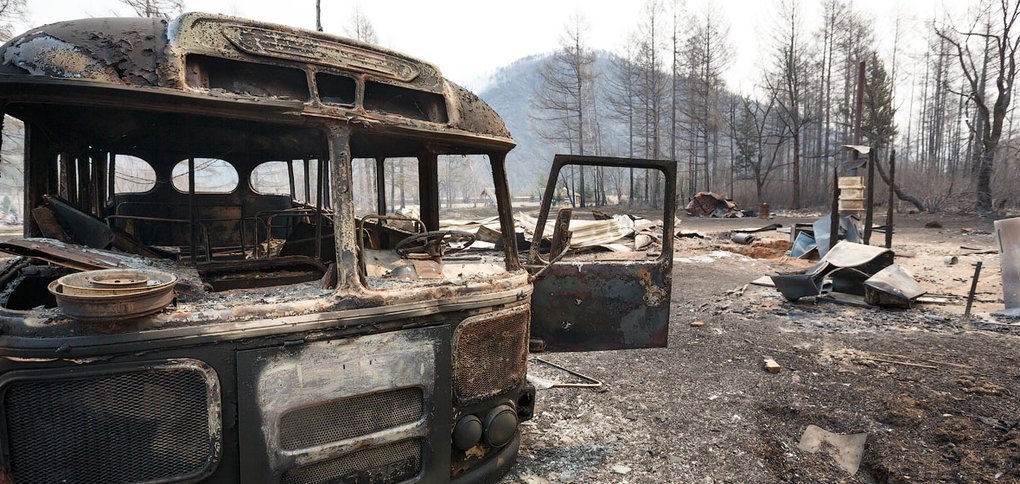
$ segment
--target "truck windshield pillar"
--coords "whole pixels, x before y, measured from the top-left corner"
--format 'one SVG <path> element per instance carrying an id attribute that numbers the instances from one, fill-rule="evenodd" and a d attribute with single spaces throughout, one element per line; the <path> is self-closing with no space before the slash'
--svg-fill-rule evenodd
<path id="1" fill-rule="evenodd" d="M 500 224 L 507 269 L 512 270 L 521 268 L 518 256 L 518 250 L 516 236 L 516 229 L 511 202 L 512 201 L 508 185 L 505 166 L 506 152 L 489 154 Z"/>
<path id="2" fill-rule="evenodd" d="M 332 199 L 336 201 L 334 212 L 334 227 L 336 250 L 337 290 L 354 290 L 360 285 L 357 267 L 357 256 L 356 229 L 354 203 L 351 189 L 352 183 L 350 140 L 350 128 L 346 126 L 330 128 L 329 136 L 329 167 L 333 174 L 331 178 L 334 182 L 329 187 L 333 194 Z"/>
<path id="3" fill-rule="evenodd" d="M 376 195 L 377 193 L 377 215 L 386 215 L 387 211 L 386 200 L 385 181 L 385 157 L 377 157 L 375 167 Z"/>
<path id="4" fill-rule="evenodd" d="M 434 153 L 426 153 L 418 156 L 419 164 L 419 187 L 421 214 L 421 220 L 425 223 L 427 230 L 432 231 L 439 230 L 439 193 L 438 170 L 438 155 Z"/>

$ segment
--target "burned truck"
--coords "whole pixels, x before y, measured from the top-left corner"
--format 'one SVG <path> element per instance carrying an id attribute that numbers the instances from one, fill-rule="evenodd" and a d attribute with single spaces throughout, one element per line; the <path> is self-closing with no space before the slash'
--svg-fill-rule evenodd
<path id="1" fill-rule="evenodd" d="M 120 18 L 67 21 L 30 30 L 0 47 L 0 107 L 24 124 L 24 237 L 3 241 L 0 250 L 9 255 L 0 272 L 0 482 L 351 482 L 492 482 L 514 463 L 520 443 L 519 423 L 533 414 L 536 390 L 526 379 L 529 350 L 578 351 L 666 346 L 670 298 L 676 167 L 672 162 L 557 155 L 527 253 L 520 242 L 504 162 L 515 143 L 499 116 L 480 98 L 443 77 L 435 66 L 395 52 L 327 34 L 215 15 L 185 14 L 170 21 Z M 580 168 L 644 170 L 658 175 L 664 236 L 658 249 L 610 260 L 571 251 L 570 210 L 551 213 L 559 173 Z M 476 240 L 477 234 L 440 227 L 440 156 L 480 156 L 489 167 L 497 217 L 488 244 Z M 384 170 L 378 170 L 375 213 L 355 213 L 354 160 L 370 160 L 379 168 L 395 157 L 413 161 L 418 169 L 419 215 L 395 215 L 386 207 Z"/>

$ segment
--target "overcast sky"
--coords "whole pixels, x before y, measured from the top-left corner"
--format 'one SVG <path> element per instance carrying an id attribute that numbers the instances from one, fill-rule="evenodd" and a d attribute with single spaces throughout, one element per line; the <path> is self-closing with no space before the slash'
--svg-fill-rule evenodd
<path id="1" fill-rule="evenodd" d="M 382 45 L 434 63 L 451 80 L 479 90 L 493 71 L 520 58 L 556 49 L 568 18 L 575 12 L 581 12 L 589 24 L 588 41 L 593 48 L 618 51 L 641 18 L 644 1 L 564 0 L 511 0 L 503 2 L 468 0 L 393 0 L 349 1 L 323 0 L 322 23 L 327 32 L 343 35 L 356 4 L 371 21 Z M 720 12 L 729 28 L 732 55 L 725 77 L 730 88 L 740 92 L 752 92 L 758 83 L 766 46 L 777 19 L 775 0 L 688 0 L 687 10 L 695 12 L 711 7 Z M 890 58 L 897 15 L 906 21 L 900 29 L 905 32 L 900 52 L 916 54 L 923 51 L 924 23 L 951 10 L 956 14 L 963 8 L 957 0 L 854 0 L 853 6 L 873 19 L 879 49 L 885 57 Z M 185 0 L 186 10 L 228 14 L 311 29 L 315 27 L 315 0 Z M 28 0 L 29 27 L 73 18 L 129 15 L 131 10 L 117 0 Z M 820 21 L 822 1 L 801 0 L 807 32 L 812 32 Z"/>

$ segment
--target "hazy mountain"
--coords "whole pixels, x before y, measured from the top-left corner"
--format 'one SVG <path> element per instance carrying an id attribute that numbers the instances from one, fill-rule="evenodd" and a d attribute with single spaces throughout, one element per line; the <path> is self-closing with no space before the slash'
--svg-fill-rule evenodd
<path id="1" fill-rule="evenodd" d="M 480 97 L 490 104 L 503 119 L 517 143 L 517 147 L 509 153 L 507 161 L 508 177 L 511 190 L 515 196 L 530 195 L 540 190 L 538 182 L 543 181 L 557 149 L 555 145 L 541 138 L 534 124 L 538 122 L 535 118 L 539 113 L 533 102 L 536 90 L 541 88 L 542 82 L 540 71 L 547 56 L 528 56 L 500 69 L 494 74 L 486 89 L 479 93 Z"/>
<path id="2" fill-rule="evenodd" d="M 507 161 L 509 185 L 514 196 L 540 195 L 553 157 L 557 153 L 566 153 L 568 148 L 544 139 L 539 133 L 538 125 L 542 116 L 541 110 L 535 106 L 535 92 L 542 88 L 541 70 L 551 54 L 525 57 L 497 70 L 478 95 L 491 105 L 503 119 L 517 143 L 517 147 L 509 153 Z M 609 111 L 604 105 L 604 97 L 600 95 L 597 108 L 602 135 L 601 145 L 605 154 L 614 154 L 616 145 L 624 142 L 624 127 L 605 114 Z M 596 52 L 596 61 L 593 68 L 599 77 L 598 83 L 604 83 L 612 68 L 611 54 L 604 52 Z"/>

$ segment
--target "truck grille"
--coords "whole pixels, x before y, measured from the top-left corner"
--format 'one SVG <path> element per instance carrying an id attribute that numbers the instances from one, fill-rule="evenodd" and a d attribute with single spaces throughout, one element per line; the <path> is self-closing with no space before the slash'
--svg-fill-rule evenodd
<path id="1" fill-rule="evenodd" d="M 412 439 L 393 444 L 352 453 L 330 460 L 295 468 L 286 472 L 281 480 L 282 484 L 300 484 L 335 483 L 347 484 L 378 483 L 393 483 L 408 480 L 419 474 L 422 462 L 422 439 Z"/>
<path id="2" fill-rule="evenodd" d="M 302 449 L 370 434 L 386 429 L 419 421 L 423 414 L 424 403 L 422 389 L 417 386 L 398 390 L 338 399 L 291 411 L 282 415 L 280 423 L 280 441 L 283 448 L 289 450 Z"/>
<path id="3" fill-rule="evenodd" d="M 480 400 L 505 392 L 522 383 L 525 377 L 529 333 L 530 313 L 527 306 L 523 306 L 468 318 L 457 328 L 454 340 L 454 390 L 458 403 L 462 404 Z"/>
<path id="4" fill-rule="evenodd" d="M 111 483 L 194 478 L 211 471 L 218 458 L 220 432 L 218 382 L 212 369 L 197 361 L 177 360 L 143 368 L 103 369 L 101 375 L 94 371 L 66 378 L 16 377 L 0 388 L 4 414 L 3 428 L 9 455 L 8 467 L 15 482 Z"/>

